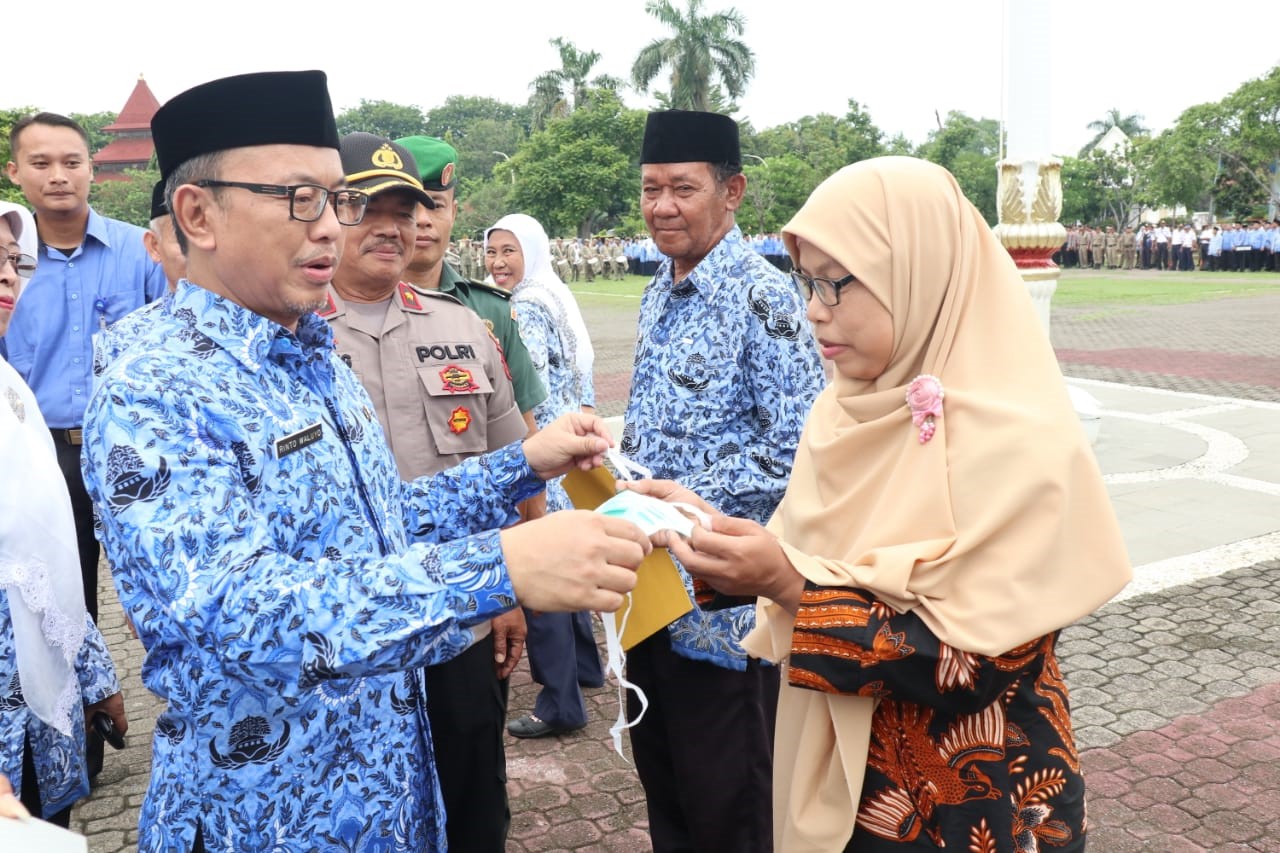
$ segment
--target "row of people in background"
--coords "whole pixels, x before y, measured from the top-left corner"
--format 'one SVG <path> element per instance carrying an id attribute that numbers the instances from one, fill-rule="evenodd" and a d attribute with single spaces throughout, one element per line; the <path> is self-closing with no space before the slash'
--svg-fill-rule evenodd
<path id="1" fill-rule="evenodd" d="M 1280 220 L 1268 223 L 1256 220 L 1249 223 L 1227 223 L 1205 226 L 1197 232 L 1193 225 L 1143 224 L 1138 230 L 1128 226 L 1120 233 L 1111 225 L 1100 228 L 1078 225 L 1068 228 L 1066 240 L 1054 259 L 1062 267 L 1102 269 L 1133 269 L 1231 271 L 1280 271 Z"/>
<path id="2" fill-rule="evenodd" d="M 550 242 L 552 267 L 560 279 L 565 282 L 592 281 L 599 277 L 605 280 L 621 280 L 628 275 L 652 277 L 665 257 L 651 236 L 640 237 L 556 238 Z M 464 238 L 450 243 L 448 255 L 451 263 L 470 279 L 482 280 L 486 274 L 483 242 Z M 790 272 L 791 261 L 778 234 L 743 235 L 746 246 L 784 272 Z"/>

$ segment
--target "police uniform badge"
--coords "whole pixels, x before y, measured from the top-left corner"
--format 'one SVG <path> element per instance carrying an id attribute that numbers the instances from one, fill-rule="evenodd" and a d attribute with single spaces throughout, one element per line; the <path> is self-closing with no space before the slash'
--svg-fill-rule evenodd
<path id="1" fill-rule="evenodd" d="M 443 385 L 443 389 L 451 394 L 464 393 L 471 393 L 479 390 L 479 386 L 474 381 L 471 371 L 452 364 L 447 366 L 439 372 Z"/>
<path id="2" fill-rule="evenodd" d="M 411 285 L 406 282 L 400 282 L 398 285 L 398 293 L 402 307 L 412 311 L 422 312 L 426 310 L 417 292 Z"/>
<path id="3" fill-rule="evenodd" d="M 326 293 L 326 305 L 316 312 L 321 318 L 327 319 L 336 315 L 338 308 L 332 292 Z"/>
<path id="4" fill-rule="evenodd" d="M 451 412 L 448 423 L 450 430 L 455 434 L 460 434 L 468 430 L 473 419 L 469 410 L 465 407 L 459 406 Z"/>
<path id="5" fill-rule="evenodd" d="M 404 169 L 404 164 L 402 159 L 396 151 L 388 144 L 385 143 L 375 150 L 371 156 L 371 164 L 379 168 L 388 169 L 393 169 L 399 171 Z"/>

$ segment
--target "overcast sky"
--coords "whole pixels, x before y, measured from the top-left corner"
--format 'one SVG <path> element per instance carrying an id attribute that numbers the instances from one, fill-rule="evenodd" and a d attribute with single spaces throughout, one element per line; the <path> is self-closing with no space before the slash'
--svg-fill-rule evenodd
<path id="1" fill-rule="evenodd" d="M 558 35 L 602 56 L 597 70 L 626 78 L 638 49 L 665 31 L 643 11 L 644 0 L 495 0 L 487 2 L 326 2 L 322 0 L 216 0 L 210 3 L 128 0 L 108 4 L 71 0 L 47 7 L 24 5 L 19 20 L 11 18 L 1 52 L 8 60 L 0 93 L 0 107 L 34 106 L 57 112 L 119 111 L 141 72 L 160 102 L 192 86 L 220 76 L 261 70 L 321 68 L 327 72 L 336 111 L 357 105 L 362 98 L 433 107 L 451 95 L 485 95 L 509 102 L 525 102 L 532 78 L 560 64 L 549 39 Z M 859 100 L 888 137 L 900 132 L 918 144 L 950 109 L 978 118 L 1002 117 L 1004 0 L 913 0 L 871 3 L 860 0 L 732 0 L 747 19 L 746 41 L 756 53 L 757 69 L 739 113 L 761 129 L 822 111 L 842 115 L 848 98 Z M 1152 130 L 1165 129 L 1187 106 L 1217 100 L 1280 62 L 1274 19 L 1246 14 L 1232 25 L 1212 3 L 1182 1 L 1075 0 L 1053 3 L 1052 144 L 1057 153 L 1073 153 L 1092 136 L 1085 126 L 1112 108 L 1143 115 Z M 651 107 L 652 96 L 628 91 L 624 99 L 635 107 Z M 708 10 L 727 9 L 731 0 L 704 0 Z M 103 20 L 113 4 L 117 19 Z"/>

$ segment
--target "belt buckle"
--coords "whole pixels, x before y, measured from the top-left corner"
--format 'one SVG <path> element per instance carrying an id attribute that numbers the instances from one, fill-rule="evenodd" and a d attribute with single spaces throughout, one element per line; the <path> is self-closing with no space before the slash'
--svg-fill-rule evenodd
<path id="1" fill-rule="evenodd" d="M 66 439 L 69 444 L 78 446 L 83 444 L 82 432 L 82 428 L 74 428 L 65 430 L 66 435 Z"/>

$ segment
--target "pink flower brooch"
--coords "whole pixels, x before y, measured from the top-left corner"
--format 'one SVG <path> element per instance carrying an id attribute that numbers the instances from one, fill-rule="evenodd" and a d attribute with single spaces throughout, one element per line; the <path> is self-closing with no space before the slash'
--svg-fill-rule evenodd
<path id="1" fill-rule="evenodd" d="M 913 424 L 920 429 L 919 440 L 921 444 L 928 442 L 936 432 L 935 419 L 941 418 L 943 401 L 945 392 L 940 380 L 930 374 L 921 374 L 910 382 L 906 390 L 906 400 L 911 412 Z"/>

